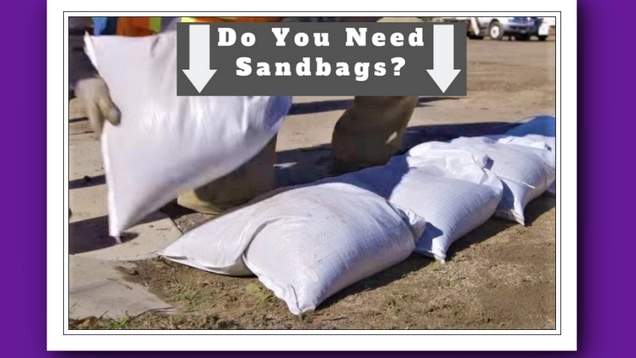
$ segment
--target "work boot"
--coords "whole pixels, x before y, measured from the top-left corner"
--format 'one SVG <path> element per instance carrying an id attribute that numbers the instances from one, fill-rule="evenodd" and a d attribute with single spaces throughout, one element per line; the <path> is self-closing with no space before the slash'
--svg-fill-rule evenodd
<path id="1" fill-rule="evenodd" d="M 180 194 L 177 200 L 177 204 L 188 209 L 201 213 L 217 215 L 227 210 L 245 203 L 259 195 L 273 189 L 275 185 L 274 166 L 276 159 L 276 136 L 256 156 L 233 172 L 193 191 L 188 191 Z"/>

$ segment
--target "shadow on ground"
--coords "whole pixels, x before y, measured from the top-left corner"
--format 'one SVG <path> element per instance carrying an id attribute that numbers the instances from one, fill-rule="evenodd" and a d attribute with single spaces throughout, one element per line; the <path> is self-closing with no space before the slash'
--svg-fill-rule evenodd
<path id="1" fill-rule="evenodd" d="M 446 258 L 450 261 L 459 252 L 493 237 L 499 233 L 520 224 L 517 223 L 493 217 L 482 225 L 456 241 L 450 248 Z M 536 199 L 528 204 L 524 213 L 526 224 L 526 228 L 530 226 L 542 215 L 555 207 L 555 202 L 554 198 L 543 196 Z"/>
<path id="2" fill-rule="evenodd" d="M 108 215 L 70 223 L 69 226 L 69 253 L 72 255 L 103 249 L 116 245 L 116 240 L 108 235 Z M 135 239 L 139 235 L 135 234 L 124 234 L 121 239 L 122 243 Z"/>
<path id="3" fill-rule="evenodd" d="M 102 216 L 74 222 L 69 224 L 69 254 L 73 255 L 108 248 L 117 245 L 115 239 L 108 235 L 109 230 L 108 223 L 108 216 Z M 166 218 L 155 213 L 142 220 L 138 225 L 155 222 Z M 139 236 L 137 233 L 129 232 L 124 232 L 121 237 L 122 243 L 134 240 Z"/>

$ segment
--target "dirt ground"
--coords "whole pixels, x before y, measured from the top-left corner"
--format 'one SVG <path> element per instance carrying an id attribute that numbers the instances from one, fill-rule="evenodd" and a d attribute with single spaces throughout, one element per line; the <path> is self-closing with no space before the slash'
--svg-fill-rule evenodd
<path id="1" fill-rule="evenodd" d="M 541 197 L 526 208 L 527 227 L 500 220 L 492 219 L 454 244 L 445 265 L 415 254 L 401 264 L 351 286 L 327 301 L 315 312 L 298 317 L 291 314 L 283 302 L 275 297 L 255 278 L 235 278 L 216 275 L 158 259 L 139 262 L 137 269 L 126 274 L 130 280 L 144 284 L 154 293 L 180 310 L 177 314 L 148 313 L 120 321 L 103 321 L 92 319 L 71 322 L 71 328 L 142 329 L 556 329 L 555 253 L 555 198 Z M 541 114 L 555 114 L 555 43 L 553 37 L 546 42 L 532 41 L 468 41 L 468 94 L 466 98 L 424 101 L 413 115 L 407 147 L 425 140 L 438 139 L 485 129 L 479 124 L 504 129 L 505 123 Z M 282 128 L 277 146 L 279 164 L 292 163 L 290 169 L 280 165 L 277 175 L 279 185 L 310 181 L 326 175 L 331 131 L 336 120 L 346 107 L 347 99 L 313 97 L 294 100 L 303 103 L 326 103 L 333 107 L 310 114 L 302 113 L 290 116 Z M 164 210 L 173 217 L 180 230 L 186 231 L 212 217 L 191 213 L 171 206 Z"/>

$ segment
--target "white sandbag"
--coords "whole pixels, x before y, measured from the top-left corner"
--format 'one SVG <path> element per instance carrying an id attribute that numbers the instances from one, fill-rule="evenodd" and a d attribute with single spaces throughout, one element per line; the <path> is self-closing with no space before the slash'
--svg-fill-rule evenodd
<path id="1" fill-rule="evenodd" d="M 322 183 L 289 190 L 255 205 L 254 215 L 246 222 L 235 222 L 238 226 L 250 228 L 242 234 L 252 239 L 244 255 L 245 264 L 276 296 L 285 301 L 290 311 L 295 314 L 313 310 L 329 297 L 350 285 L 398 263 L 407 258 L 414 250 L 417 238 L 421 236 L 425 226 L 425 220 L 407 210 L 400 210 L 372 192 L 343 183 Z"/>
<path id="2" fill-rule="evenodd" d="M 122 113 L 120 126 L 106 124 L 102 137 L 102 151 L 108 187 L 109 229 L 111 236 L 118 237 L 123 231 L 177 197 L 183 191 L 197 188 L 229 173 L 257 154 L 274 136 L 291 105 L 291 97 L 245 96 L 241 97 L 223 96 L 177 96 L 176 32 L 172 31 L 154 36 L 135 38 L 112 36 L 85 37 L 87 53 L 109 87 L 113 100 Z"/>
<path id="3" fill-rule="evenodd" d="M 518 126 L 506 132 L 506 136 L 518 137 L 520 140 L 515 140 L 515 144 L 524 145 L 521 142 L 524 138 L 533 141 L 545 141 L 549 148 L 554 153 L 556 153 L 556 118 L 553 116 L 538 116 L 529 121 Z M 546 192 L 554 196 L 556 193 L 556 179 L 548 189 Z"/>
<path id="4" fill-rule="evenodd" d="M 514 136 L 503 134 L 504 135 L 490 136 L 488 138 L 494 139 L 497 143 L 506 144 L 514 144 L 554 152 L 555 142 L 555 138 L 541 135 L 530 134 L 523 136 Z"/>
<path id="5" fill-rule="evenodd" d="M 556 194 L 556 180 L 555 180 L 546 191 L 549 194 L 553 196 L 557 195 Z"/>
<path id="6" fill-rule="evenodd" d="M 209 272 L 232 276 L 251 276 L 252 272 L 246 267 L 242 258 L 245 250 L 259 230 L 261 222 L 255 214 L 255 210 L 266 210 L 263 206 L 254 205 L 242 207 L 214 219 L 188 231 L 175 242 L 163 250 L 159 254 L 169 260 Z"/>
<path id="7" fill-rule="evenodd" d="M 492 136 L 489 137 L 495 139 L 498 143 L 505 144 L 512 144 L 535 148 L 537 149 L 550 151 L 552 155 L 552 159 L 556 161 L 555 148 L 555 137 L 532 134 L 527 134 L 527 135 L 520 137 L 506 135 Z M 556 193 L 556 180 L 554 180 L 551 185 L 545 192 L 553 197 Z"/>
<path id="8" fill-rule="evenodd" d="M 499 217 L 525 225 L 524 211 L 527 204 L 544 193 L 555 180 L 555 163 L 552 153 L 546 150 L 513 144 L 507 144 L 499 143 L 491 138 L 481 137 L 466 138 L 462 137 L 450 142 L 455 146 L 478 153 L 485 153 L 491 159 L 488 168 L 504 183 L 504 192 L 495 215 Z"/>
<path id="9" fill-rule="evenodd" d="M 421 156 L 395 156 L 386 166 L 376 167 L 328 179 L 335 182 L 345 182 L 370 190 L 386 198 L 392 203 L 402 208 L 407 209 L 426 219 L 427 225 L 422 237 L 418 240 L 416 252 L 444 261 L 451 244 L 485 222 L 494 214 L 503 194 L 503 184 L 494 174 L 484 168 L 488 159 L 486 155 L 455 148 L 447 143 L 431 142 L 417 146 L 412 150 Z"/>
<path id="10" fill-rule="evenodd" d="M 506 132 L 505 134 L 493 137 L 500 143 L 506 143 L 515 144 L 550 150 L 554 154 L 556 151 L 556 118 L 553 116 L 538 116 Z"/>
<path id="11" fill-rule="evenodd" d="M 381 197 L 367 190 L 343 183 L 324 183 L 320 184 L 307 184 L 286 190 L 274 196 L 239 209 L 208 222 L 188 232 L 159 254 L 170 260 L 211 272 L 237 276 L 256 274 L 262 282 L 287 304 L 291 312 L 295 314 L 314 309 L 327 298 L 344 288 L 356 282 L 404 260 L 414 251 L 416 241 L 421 235 L 426 225 L 425 220 L 410 211 L 398 209 Z"/>

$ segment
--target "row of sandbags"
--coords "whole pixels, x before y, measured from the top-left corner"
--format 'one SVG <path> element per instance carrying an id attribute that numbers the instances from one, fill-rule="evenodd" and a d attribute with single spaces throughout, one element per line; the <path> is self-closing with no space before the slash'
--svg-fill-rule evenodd
<path id="1" fill-rule="evenodd" d="M 346 287 L 402 261 L 415 252 L 444 261 L 451 244 L 493 216 L 525 224 L 524 210 L 527 204 L 555 185 L 555 118 L 543 116 L 521 125 L 503 135 L 455 139 L 449 142 L 429 142 L 414 147 L 404 155 L 395 157 L 386 165 L 306 184 L 283 188 L 254 202 L 204 224 L 183 235 L 179 240 L 164 250 L 161 255 L 173 261 L 218 274 L 241 276 L 254 275 L 296 314 L 315 309 L 326 299 Z"/>

